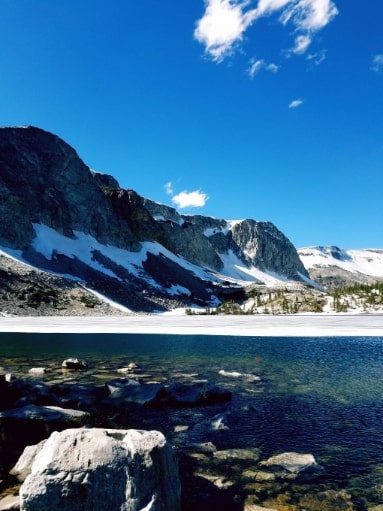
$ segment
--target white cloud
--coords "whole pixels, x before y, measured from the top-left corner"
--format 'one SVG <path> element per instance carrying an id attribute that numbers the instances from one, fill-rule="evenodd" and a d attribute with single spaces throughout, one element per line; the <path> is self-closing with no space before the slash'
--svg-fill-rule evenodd
<path id="1" fill-rule="evenodd" d="M 209 198 L 205 193 L 200 190 L 196 190 L 191 192 L 184 191 L 172 197 L 172 202 L 180 209 L 192 208 L 203 207 L 206 203 Z"/>
<path id="2" fill-rule="evenodd" d="M 171 181 L 167 182 L 164 186 L 165 190 L 168 195 L 173 195 L 174 191 L 173 193 L 173 186 Z"/>
<path id="3" fill-rule="evenodd" d="M 194 33 L 194 38 L 205 46 L 205 53 L 215 61 L 220 62 L 233 53 L 237 46 L 242 42 L 246 30 L 259 18 L 279 12 L 279 20 L 283 25 L 292 24 L 297 34 L 292 52 L 296 54 L 302 54 L 306 51 L 312 40 L 313 34 L 324 27 L 338 14 L 338 10 L 332 0 L 257 0 L 209 0 L 205 0 L 205 11 L 202 17 L 197 23 Z"/>
<path id="4" fill-rule="evenodd" d="M 292 101 L 291 101 L 289 105 L 287 106 L 290 108 L 296 108 L 302 105 L 304 101 L 301 99 L 297 99 Z"/>
<path id="5" fill-rule="evenodd" d="M 254 59 L 250 61 L 250 66 L 247 71 L 247 73 L 250 77 L 251 79 L 263 69 L 274 73 L 278 71 L 279 67 L 275 64 L 272 63 L 268 64 L 262 59 L 256 60 Z"/>
<path id="6" fill-rule="evenodd" d="M 244 33 L 253 20 L 253 11 L 243 12 L 248 3 L 247 1 L 240 3 L 235 0 L 205 0 L 206 9 L 202 18 L 198 22 L 194 34 L 195 38 L 200 42 L 205 45 L 205 51 L 215 61 L 220 62 L 229 54 L 231 54 L 236 43 L 241 41 Z"/>
<path id="7" fill-rule="evenodd" d="M 323 28 L 338 14 L 338 10 L 332 0 L 291 0 L 287 2 L 283 2 L 287 5 L 281 16 L 281 21 L 284 25 L 291 21 L 299 30 L 310 32 L 314 32 Z"/>
<path id="8" fill-rule="evenodd" d="M 373 57 L 372 62 L 371 70 L 375 72 L 378 72 L 383 71 L 383 54 L 378 54 Z"/>

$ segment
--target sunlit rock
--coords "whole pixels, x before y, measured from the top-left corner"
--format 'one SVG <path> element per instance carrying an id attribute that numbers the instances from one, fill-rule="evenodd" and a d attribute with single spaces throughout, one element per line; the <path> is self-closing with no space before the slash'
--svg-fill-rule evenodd
<path id="1" fill-rule="evenodd" d="M 159 431 L 117 430 L 92 428 L 93 429 L 69 429 L 60 433 L 54 432 L 47 441 L 40 443 L 33 461 L 30 452 L 26 450 L 13 471 L 16 475 L 18 465 L 24 473 L 29 472 L 20 490 L 21 510 L 26 511 L 49 511 L 56 509 L 63 511 L 156 511 L 178 511 L 180 507 L 180 487 L 177 462 L 173 450 Z M 27 457 L 26 463 L 22 457 Z"/>
<path id="2" fill-rule="evenodd" d="M 62 362 L 62 366 L 64 369 L 77 370 L 86 370 L 88 369 L 88 365 L 86 361 L 78 359 L 79 358 L 68 358 Z"/>

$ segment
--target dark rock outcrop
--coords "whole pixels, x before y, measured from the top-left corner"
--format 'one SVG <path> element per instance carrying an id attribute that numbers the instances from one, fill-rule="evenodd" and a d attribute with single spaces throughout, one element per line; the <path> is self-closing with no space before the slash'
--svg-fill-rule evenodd
<path id="1" fill-rule="evenodd" d="M 34 234 L 32 223 L 41 223 L 68 237 L 73 237 L 76 230 L 92 235 L 101 242 L 112 243 L 116 246 L 134 250 L 138 249 L 139 245 L 127 225 L 114 215 L 109 201 L 96 182 L 91 172 L 71 147 L 57 136 L 35 127 L 24 128 L 0 128 L 0 212 L 2 219 L 0 226 L 0 243 L 23 249 L 32 239 Z"/>

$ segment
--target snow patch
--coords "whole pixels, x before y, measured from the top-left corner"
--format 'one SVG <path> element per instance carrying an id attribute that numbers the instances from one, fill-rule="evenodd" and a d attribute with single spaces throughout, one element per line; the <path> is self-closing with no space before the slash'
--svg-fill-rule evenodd
<path id="1" fill-rule="evenodd" d="M 219 275 L 233 280 L 243 285 L 251 283 L 261 283 L 272 286 L 277 285 L 288 280 L 287 278 L 274 272 L 262 271 L 253 266 L 246 266 L 244 262 L 241 260 L 231 250 L 227 253 L 219 254 L 220 257 L 225 267 L 220 271 Z"/>
<path id="2" fill-rule="evenodd" d="M 169 221 L 174 223 L 178 223 L 179 226 L 182 226 L 185 222 L 185 220 L 181 217 L 179 217 L 177 221 L 176 221 L 172 219 L 165 218 L 165 216 L 163 215 L 153 215 L 153 219 L 158 222 L 164 222 Z"/>
<path id="3" fill-rule="evenodd" d="M 172 285 L 170 288 L 166 289 L 167 293 L 174 296 L 175 295 L 180 295 L 191 296 L 191 291 L 186 288 L 182 286 L 178 285 Z"/>
<path id="4" fill-rule="evenodd" d="M 215 227 L 211 228 L 208 228 L 204 230 L 204 236 L 209 237 L 219 233 L 226 235 L 232 230 L 235 225 L 239 224 L 245 220 L 226 220 L 226 225 L 223 227 L 219 228 Z"/>

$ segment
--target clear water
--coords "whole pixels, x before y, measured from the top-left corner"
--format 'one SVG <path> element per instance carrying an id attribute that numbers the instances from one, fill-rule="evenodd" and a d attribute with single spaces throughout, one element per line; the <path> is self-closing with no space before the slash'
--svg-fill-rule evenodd
<path id="1" fill-rule="evenodd" d="M 78 379 L 98 383 L 116 376 L 115 370 L 132 362 L 137 363 L 149 382 L 155 379 L 167 382 L 206 379 L 233 391 L 231 403 L 193 411 L 192 421 L 202 420 L 221 410 L 227 414 L 229 429 L 213 439 L 219 449 L 253 447 L 260 448 L 264 459 L 277 452 L 294 451 L 313 454 L 324 470 L 311 485 L 322 492 L 326 489 L 345 491 L 351 497 L 352 507 L 334 507 L 330 509 L 352 509 L 369 510 L 383 503 L 383 338 L 372 337 L 354 338 L 277 338 L 125 334 L 0 334 L 0 365 L 6 373 L 26 374 L 30 367 L 49 365 L 52 371 L 44 377 L 48 383 L 58 376 L 62 359 L 71 356 L 83 358 L 90 364 L 91 370 Z M 259 382 L 219 375 L 220 370 L 259 375 Z M 182 412 L 175 412 L 169 419 L 172 425 L 182 421 Z M 305 485 L 293 491 L 303 494 L 309 491 Z M 280 509 L 305 509 L 298 506 Z M 306 509 L 317 509 L 314 504 Z"/>

